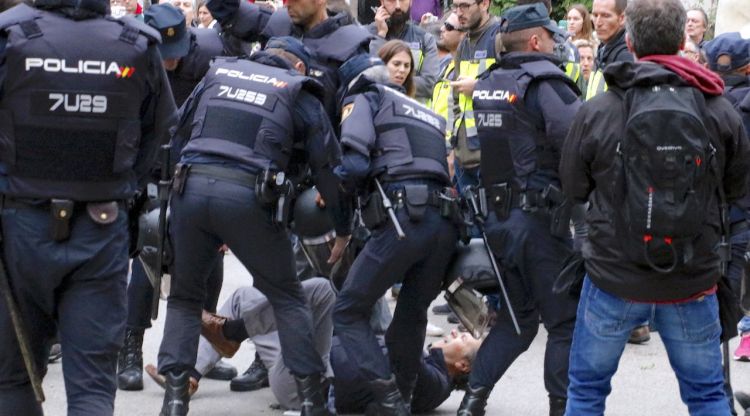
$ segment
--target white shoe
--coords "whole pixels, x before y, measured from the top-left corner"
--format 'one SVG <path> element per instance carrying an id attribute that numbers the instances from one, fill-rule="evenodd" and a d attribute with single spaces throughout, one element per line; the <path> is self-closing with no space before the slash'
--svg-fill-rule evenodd
<path id="1" fill-rule="evenodd" d="M 432 324 L 428 322 L 426 328 L 426 335 L 428 336 L 435 337 L 439 337 L 443 335 L 444 333 L 444 329 L 436 325 Z"/>

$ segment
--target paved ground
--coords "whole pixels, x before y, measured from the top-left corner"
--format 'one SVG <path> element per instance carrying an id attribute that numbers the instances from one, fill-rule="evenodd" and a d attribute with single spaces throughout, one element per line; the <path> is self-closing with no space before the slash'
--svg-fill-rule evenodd
<path id="1" fill-rule="evenodd" d="M 688 414 L 686 408 L 679 399 L 678 388 L 662 345 L 656 334 L 648 344 L 641 346 L 628 345 L 621 361 L 619 370 L 613 381 L 613 391 L 607 403 L 607 415 L 618 416 L 647 415 L 671 416 Z M 544 416 L 548 410 L 542 375 L 543 357 L 546 334 L 542 329 L 529 350 L 521 356 L 495 388 L 490 398 L 487 416 Z M 198 392 L 191 402 L 191 415 L 223 415 L 230 416 L 281 415 L 285 412 L 269 408 L 275 401 L 269 389 L 248 393 L 237 393 L 229 391 L 228 383 L 203 379 Z M 158 415 L 164 392 L 146 376 L 144 392 L 118 392 L 115 414 L 125 416 Z M 47 400 L 44 413 L 51 416 L 65 416 L 65 396 L 60 364 L 52 364 L 44 384 Z M 232 255 L 227 255 L 225 262 L 225 279 L 220 303 L 236 288 L 251 282 L 250 276 Z M 153 329 L 147 332 L 144 347 L 145 362 L 154 364 L 163 328 L 164 305 L 162 301 L 162 312 Z M 734 388 L 750 390 L 750 363 L 732 363 L 732 377 Z M 242 372 L 251 362 L 254 350 L 252 344 L 247 343 L 230 362 Z M 454 415 L 462 396 L 462 392 L 455 392 L 433 415 Z M 450 326 L 443 317 L 431 317 L 431 321 L 449 330 Z M 736 339 L 731 344 L 732 352 L 737 343 Z"/>

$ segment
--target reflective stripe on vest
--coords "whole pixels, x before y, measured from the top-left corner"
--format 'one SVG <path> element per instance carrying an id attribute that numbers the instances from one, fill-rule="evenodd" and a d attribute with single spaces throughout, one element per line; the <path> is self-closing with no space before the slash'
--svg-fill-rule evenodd
<path id="1" fill-rule="evenodd" d="M 457 135 L 461 120 L 464 120 L 467 137 L 473 137 L 477 135 L 472 98 L 468 97 L 464 94 L 459 94 L 459 107 L 462 115 L 454 121 L 454 128 L 452 134 Z M 459 73 L 464 76 L 475 78 L 486 70 L 490 66 L 496 62 L 495 57 L 491 58 L 466 60 L 459 63 Z"/>
<path id="2" fill-rule="evenodd" d="M 455 116 L 453 110 L 453 89 L 450 85 L 451 80 L 450 77 L 455 67 L 453 59 L 451 60 L 445 70 L 444 75 L 436 84 L 433 90 L 432 98 L 429 106 L 434 112 L 443 117 L 446 121 L 446 141 L 450 142 L 450 138 L 453 131 L 453 126 L 455 123 Z"/>
<path id="3" fill-rule="evenodd" d="M 607 91 L 608 87 L 604 79 L 603 73 L 601 70 L 597 70 L 591 74 L 588 85 L 585 99 L 588 100 L 601 93 Z"/>
<path id="4" fill-rule="evenodd" d="M 415 44 L 410 47 L 414 63 L 415 62 L 416 63 L 415 68 L 415 73 L 419 73 L 421 71 L 424 59 L 424 55 L 421 48 L 415 48 L 413 47 L 418 45 L 416 44 Z"/>
<path id="5" fill-rule="evenodd" d="M 579 63 L 573 62 L 568 62 L 565 66 L 565 73 L 569 78 L 575 82 L 577 82 L 581 75 L 581 67 Z"/>

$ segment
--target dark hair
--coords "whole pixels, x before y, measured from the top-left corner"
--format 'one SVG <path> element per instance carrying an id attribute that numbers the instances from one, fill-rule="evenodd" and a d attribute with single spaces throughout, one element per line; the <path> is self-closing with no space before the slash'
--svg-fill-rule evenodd
<path id="1" fill-rule="evenodd" d="M 589 41 L 593 39 L 593 28 L 594 28 L 588 8 L 583 4 L 579 3 L 575 3 L 569 7 L 566 14 L 566 19 L 568 13 L 572 10 L 576 10 L 581 14 L 582 18 L 582 26 L 580 34 L 575 39 L 585 39 Z"/>
<path id="2" fill-rule="evenodd" d="M 517 0 L 516 4 L 520 6 L 521 5 L 525 5 L 537 3 L 543 3 L 547 9 L 549 15 L 549 12 L 550 14 L 552 9 L 551 0 Z"/>
<path id="3" fill-rule="evenodd" d="M 632 0 L 626 10 L 626 29 L 636 57 L 641 57 L 658 54 L 665 55 L 672 55 L 677 54 L 684 40 L 684 30 L 686 19 L 686 11 L 679 0 Z"/>
<path id="4" fill-rule="evenodd" d="M 699 7 L 694 7 L 689 9 L 685 11 L 686 15 L 688 11 L 696 11 L 700 12 L 701 16 L 702 16 L 704 28 L 708 29 L 708 23 L 709 25 L 707 13 L 701 8 Z"/>
<path id="5" fill-rule="evenodd" d="M 408 96 L 415 97 L 416 87 L 414 80 L 414 76 L 416 69 L 415 64 L 411 50 L 407 44 L 400 40 L 392 40 L 385 43 L 378 51 L 378 55 L 385 65 L 387 66 L 388 62 L 397 54 L 401 52 L 406 52 L 409 57 L 411 64 L 410 70 L 407 76 L 403 86 L 405 89 Z"/>
<path id="6" fill-rule="evenodd" d="M 500 34 L 503 48 L 505 52 L 517 52 L 526 51 L 528 41 L 533 35 L 537 35 L 541 36 L 542 32 L 547 32 L 546 28 L 541 27 L 534 27 L 511 32 L 505 32 Z"/>
<path id="7" fill-rule="evenodd" d="M 614 8 L 617 14 L 621 14 L 625 12 L 629 3 L 628 0 L 615 0 L 615 6 Z"/>

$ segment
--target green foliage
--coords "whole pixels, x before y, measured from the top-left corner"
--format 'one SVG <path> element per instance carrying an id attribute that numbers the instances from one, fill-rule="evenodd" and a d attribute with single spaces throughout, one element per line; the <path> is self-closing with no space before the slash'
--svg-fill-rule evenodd
<path id="1" fill-rule="evenodd" d="M 558 21 L 565 18 L 569 6 L 576 3 L 581 3 L 587 6 L 590 12 L 593 0 L 560 0 L 552 2 L 557 4 L 553 6 L 552 17 L 555 21 Z M 501 16 L 504 10 L 505 10 L 516 5 L 516 0 L 491 0 L 490 5 L 490 13 L 495 16 Z"/>

